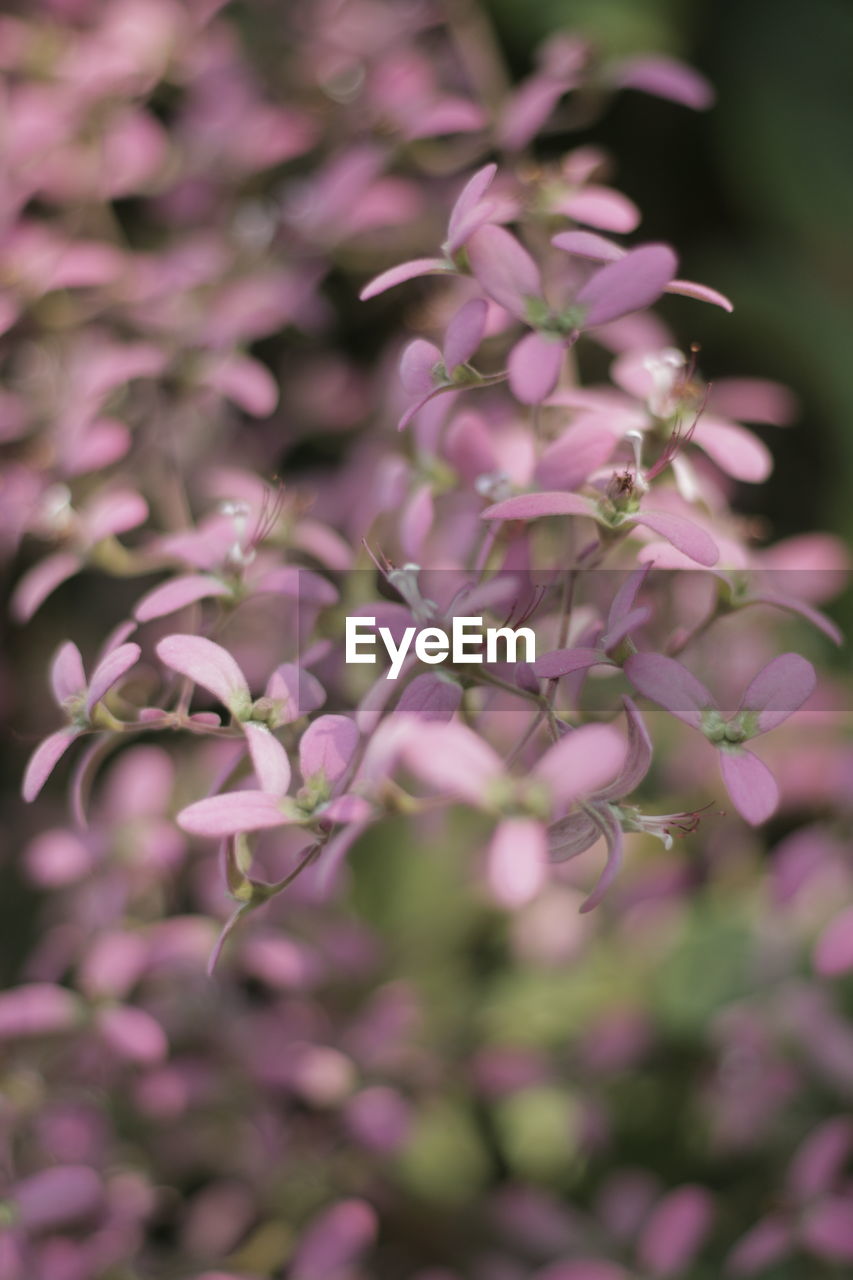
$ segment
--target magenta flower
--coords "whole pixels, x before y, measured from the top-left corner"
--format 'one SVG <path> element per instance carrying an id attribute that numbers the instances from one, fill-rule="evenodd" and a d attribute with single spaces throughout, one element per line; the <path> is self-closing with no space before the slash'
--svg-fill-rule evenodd
<path id="1" fill-rule="evenodd" d="M 705 735 L 719 751 L 722 777 L 735 808 L 753 826 L 766 821 L 776 809 L 779 797 L 776 782 L 766 765 L 743 744 L 781 725 L 811 696 L 816 684 L 815 668 L 798 654 L 788 653 L 775 658 L 758 673 L 747 688 L 735 713 L 728 716 L 720 709 L 713 696 L 697 678 L 676 660 L 658 654 L 644 653 L 631 656 L 625 664 L 625 673 L 638 691 Z"/>
<path id="2" fill-rule="evenodd" d="M 42 741 L 31 756 L 25 771 L 22 787 L 23 798 L 29 802 L 35 799 L 58 762 L 75 740 L 85 734 L 106 726 L 99 724 L 98 717 L 99 704 L 106 695 L 138 661 L 141 651 L 138 644 L 128 643 L 109 648 L 101 657 L 87 682 L 80 653 L 76 646 L 69 641 L 61 646 L 54 659 L 51 671 L 51 681 L 54 699 L 67 718 L 68 724 Z"/>
<path id="3" fill-rule="evenodd" d="M 443 257 L 418 259 L 403 263 L 382 273 L 367 284 L 360 293 L 361 300 L 366 301 L 399 284 L 418 277 L 434 274 L 459 274 L 462 270 L 459 261 L 459 255 L 474 232 L 487 223 L 502 216 L 505 211 L 502 201 L 487 198 L 486 194 L 497 172 L 496 164 L 489 164 L 477 171 L 464 186 L 451 211 L 447 228 L 447 237 L 442 247 Z"/>

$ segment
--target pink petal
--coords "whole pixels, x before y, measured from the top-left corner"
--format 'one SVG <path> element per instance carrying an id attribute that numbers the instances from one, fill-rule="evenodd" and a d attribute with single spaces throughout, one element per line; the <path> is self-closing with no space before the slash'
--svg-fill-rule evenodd
<path id="1" fill-rule="evenodd" d="M 626 716 L 628 734 L 627 751 L 623 765 L 617 777 L 613 782 L 596 793 L 596 800 L 600 802 L 616 801 L 632 793 L 645 777 L 651 765 L 653 750 L 652 742 L 644 722 L 636 706 L 627 695 L 623 700 Z"/>
<path id="2" fill-rule="evenodd" d="M 453 257 L 462 246 L 469 235 L 481 224 L 475 220 L 477 208 L 497 173 L 497 165 L 488 164 L 476 172 L 464 186 L 454 205 L 449 218 L 446 248 L 448 254 Z"/>
<path id="3" fill-rule="evenodd" d="M 414 714 L 427 721 L 446 722 L 450 720 L 461 702 L 462 690 L 459 685 L 431 673 L 425 673 L 416 677 L 407 685 L 396 707 L 396 712 Z"/>
<path id="4" fill-rule="evenodd" d="M 399 529 L 400 540 L 404 556 L 409 560 L 416 561 L 421 559 L 424 543 L 432 528 L 435 516 L 435 508 L 432 483 L 424 483 L 416 489 L 406 504 L 400 516 Z"/>
<path id="5" fill-rule="evenodd" d="M 677 60 L 660 55 L 640 55 L 620 63 L 613 81 L 616 86 L 623 88 L 632 88 L 682 104 L 695 110 L 706 110 L 713 104 L 715 95 L 712 87 L 706 79 L 692 68 Z"/>
<path id="6" fill-rule="evenodd" d="M 41 742 L 30 758 L 26 768 L 22 784 L 22 797 L 27 802 L 32 802 L 39 793 L 58 762 L 73 742 L 80 735 L 81 730 L 72 726 L 67 726 L 52 734 Z"/>
<path id="7" fill-rule="evenodd" d="M 335 798 L 322 809 L 323 817 L 337 823 L 355 823 L 362 824 L 372 816 L 373 809 L 369 802 L 361 796 L 348 794 Z"/>
<path id="8" fill-rule="evenodd" d="M 498 824 L 490 843 L 487 858 L 487 880 L 494 899 L 502 906 L 509 909 L 521 907 L 534 898 L 543 887 L 547 878 L 548 853 L 544 826 L 532 818 L 509 818 Z"/>
<path id="9" fill-rule="evenodd" d="M 630 656 L 624 666 L 625 673 L 636 690 L 694 728 L 701 729 L 702 711 L 716 706 L 713 696 L 682 664 L 671 658 L 655 653 L 643 653 Z"/>
<path id="10" fill-rule="evenodd" d="M 215 577 L 208 575 L 183 575 L 154 588 L 140 599 L 134 610 L 134 617 L 140 622 L 146 622 L 155 618 L 167 616 L 190 604 L 206 598 L 227 596 L 231 594 L 229 587 Z"/>
<path id="11" fill-rule="evenodd" d="M 0 992 L 0 1041 L 8 1039 L 48 1035 L 71 1031 L 81 1025 L 83 1009 L 80 999 L 68 989 L 49 983 L 28 983 Z"/>
<path id="12" fill-rule="evenodd" d="M 602 648 L 609 653 L 619 646 L 623 640 L 648 621 L 652 615 L 652 609 L 648 606 L 643 606 L 635 609 L 623 617 L 601 637 L 600 643 Z"/>
<path id="13" fill-rule="evenodd" d="M 834 977 L 853 971 L 853 908 L 848 908 L 835 917 L 826 927 L 818 940 L 814 954 L 814 965 L 817 972 L 824 977 Z"/>
<path id="14" fill-rule="evenodd" d="M 684 280 L 670 280 L 664 291 L 668 293 L 685 296 L 717 306 L 730 313 L 734 310 L 733 304 L 727 296 L 712 288 L 700 283 Z"/>
<path id="15" fill-rule="evenodd" d="M 281 566 L 264 572 L 252 584 L 253 592 L 288 595 L 292 596 L 304 604 L 315 604 L 324 606 L 336 603 L 340 597 L 334 585 L 320 575 L 310 570 L 293 566 Z"/>
<path id="16" fill-rule="evenodd" d="M 249 722 L 245 722 L 243 727 L 247 740 L 254 770 L 257 779 L 264 791 L 279 798 L 286 795 L 291 779 L 291 768 L 285 749 L 265 725 Z"/>
<path id="17" fill-rule="evenodd" d="M 406 428 L 425 405 L 442 393 L 446 393 L 453 390 L 449 384 L 435 386 L 432 391 L 416 398 L 413 403 L 409 405 L 397 423 L 397 429 L 401 431 Z"/>
<path id="18" fill-rule="evenodd" d="M 488 117 L 482 108 L 469 100 L 461 98 L 447 98 L 420 110 L 404 130 L 404 136 L 410 140 L 463 132 L 475 132 L 485 128 L 488 123 Z"/>
<path id="19" fill-rule="evenodd" d="M 418 277 L 433 274 L 446 274 L 454 269 L 444 258 L 425 258 L 404 263 L 383 272 L 368 283 L 362 290 L 359 296 L 362 301 L 368 300 L 399 284 Z"/>
<path id="20" fill-rule="evenodd" d="M 685 518 L 668 512 L 651 511 L 643 507 L 638 515 L 630 517 L 633 522 L 648 527 L 671 543 L 674 547 L 692 560 L 706 567 L 714 566 L 719 559 L 719 550 L 715 542 L 700 526 Z"/>
<path id="21" fill-rule="evenodd" d="M 646 565 L 631 572 L 620 586 L 615 594 L 608 613 L 607 632 L 611 633 L 619 626 L 622 621 L 634 611 L 635 601 L 648 576 L 651 566 Z M 604 644 L 609 647 L 605 638 Z"/>
<path id="22" fill-rule="evenodd" d="M 578 421 L 561 434 L 556 440 L 545 448 L 536 467 L 535 480 L 545 488 L 574 490 L 584 483 L 588 477 L 606 463 L 611 456 L 616 444 L 616 435 L 604 426 L 603 415 Z"/>
<path id="23" fill-rule="evenodd" d="M 727 1273 L 738 1276 L 750 1276 L 764 1272 L 776 1262 L 781 1262 L 791 1252 L 794 1243 L 791 1229 L 784 1219 L 768 1217 L 758 1222 L 737 1244 L 729 1256 L 726 1266 Z"/>
<path id="24" fill-rule="evenodd" d="M 454 722 L 443 724 L 415 721 L 401 744 L 401 753 L 409 770 L 418 778 L 440 792 L 446 792 L 480 808 L 484 801 L 484 794 L 492 782 L 503 776 L 503 766 L 499 756 L 472 729 Z"/>
<path id="25" fill-rule="evenodd" d="M 132 442 L 131 433 L 123 423 L 109 419 L 103 419 L 90 425 L 82 439 L 75 440 L 72 446 L 65 451 L 65 471 L 71 475 L 81 475 L 91 471 L 104 469 L 122 457 L 128 452 Z"/>
<path id="26" fill-rule="evenodd" d="M 552 238 L 552 245 L 573 255 L 592 261 L 608 263 L 617 262 L 626 256 L 627 250 L 606 238 L 590 232 L 582 231 L 562 232 Z"/>
<path id="27" fill-rule="evenodd" d="M 110 651 L 98 664 L 93 673 L 89 684 L 86 702 L 86 711 L 90 716 L 94 707 L 139 659 L 141 652 L 140 645 L 133 643 L 128 643 Z"/>
<path id="28" fill-rule="evenodd" d="M 599 649 L 585 648 L 566 648 L 545 653 L 532 664 L 534 674 L 539 678 L 555 679 L 567 674 L 590 668 L 594 666 L 608 663 L 607 657 Z"/>
<path id="29" fill-rule="evenodd" d="M 502 147 L 512 151 L 520 151 L 532 140 L 551 115 L 557 104 L 571 86 L 571 80 L 567 78 L 556 78 L 545 75 L 534 75 L 516 89 L 505 101 L 498 126 L 498 139 Z"/>
<path id="30" fill-rule="evenodd" d="M 436 368 L 442 364 L 442 354 L 435 345 L 419 338 L 414 340 L 407 345 L 402 354 L 399 367 L 400 380 L 407 393 L 413 396 L 430 395 L 436 386 Z"/>
<path id="31" fill-rule="evenodd" d="M 277 704 L 277 719 L 280 724 L 286 724 L 307 715 L 322 705 L 326 699 L 325 691 L 319 681 L 312 675 L 294 664 L 281 664 L 270 678 L 265 691 L 265 696 L 273 700 Z"/>
<path id="32" fill-rule="evenodd" d="M 63 829 L 50 829 L 39 834 L 27 847 L 24 854 L 24 862 L 29 880 L 40 888 L 54 889 L 70 885 L 83 878 L 93 868 L 95 860 L 92 850 L 81 840 L 71 832 Z"/>
<path id="33" fill-rule="evenodd" d="M 80 557 L 72 553 L 57 553 L 38 562 L 20 578 L 11 597 L 11 613 L 18 623 L 29 621 L 47 597 L 63 583 L 83 568 Z"/>
<path id="34" fill-rule="evenodd" d="M 799 1148 L 788 1170 L 787 1183 L 788 1190 L 800 1203 L 807 1202 L 829 1192 L 841 1176 L 853 1147 L 853 1122 L 848 1116 L 831 1119 L 818 1126 Z"/>
<path id="35" fill-rule="evenodd" d="M 623 766 L 626 754 L 626 745 L 621 735 L 610 726 L 592 724 L 570 731 L 548 749 L 532 770 L 533 776 L 546 784 L 549 788 L 554 806 L 565 809 L 582 797 L 592 794 L 613 781 Z"/>
<path id="36" fill-rule="evenodd" d="M 714 381 L 709 400 L 714 411 L 743 421 L 776 425 L 786 425 L 791 422 L 797 411 L 797 401 L 789 389 L 778 383 L 769 380 L 748 378 L 725 378 Z"/>
<path id="37" fill-rule="evenodd" d="M 527 318 L 528 300 L 542 296 L 542 282 L 537 264 L 514 236 L 502 227 L 487 224 L 479 229 L 469 238 L 467 250 L 471 271 L 485 292 L 508 311 L 523 320 Z"/>
<path id="38" fill-rule="evenodd" d="M 594 888 L 580 907 L 580 913 L 585 914 L 597 908 L 615 881 L 622 866 L 624 847 L 623 832 L 620 824 L 610 809 L 602 808 L 597 810 L 606 843 L 607 853 L 604 870 Z"/>
<path id="39" fill-rule="evenodd" d="M 265 418 L 272 414 L 278 404 L 279 394 L 277 383 L 270 371 L 259 361 L 247 356 L 232 355 L 225 360 L 208 368 L 203 374 L 202 380 L 205 384 L 229 399 L 251 416 Z"/>
<path id="40" fill-rule="evenodd" d="M 812 1253 L 831 1262 L 853 1262 L 853 1195 L 829 1197 L 808 1213 L 802 1227 L 802 1240 Z"/>
<path id="41" fill-rule="evenodd" d="M 483 519 L 518 520 L 529 520 L 552 515 L 578 515 L 596 518 L 596 509 L 591 500 L 576 494 L 553 491 L 518 495 L 488 507 L 481 513 Z"/>
<path id="42" fill-rule="evenodd" d="M 161 1025 L 143 1009 L 122 1005 L 99 1009 L 96 1019 L 97 1028 L 106 1043 L 116 1055 L 128 1061 L 148 1065 L 163 1061 L 168 1055 L 168 1041 Z"/>
<path id="43" fill-rule="evenodd" d="M 178 634 L 165 637 L 156 646 L 157 655 L 166 666 L 186 676 L 215 695 L 238 719 L 248 714 L 251 703 L 250 691 L 244 675 L 230 653 L 215 643 L 202 637 Z"/>
<path id="44" fill-rule="evenodd" d="M 638 1241 L 637 1254 L 643 1268 L 660 1277 L 681 1276 L 689 1269 L 710 1230 L 713 1217 L 713 1203 L 710 1195 L 703 1187 L 685 1186 L 667 1194 L 653 1212 Z"/>
<path id="45" fill-rule="evenodd" d="M 567 345 L 563 341 L 532 332 L 516 343 L 510 354 L 508 365 L 510 386 L 513 393 L 522 404 L 541 404 L 553 391 L 557 384 Z"/>
<path id="46" fill-rule="evenodd" d="M 773 468 L 773 459 L 771 453 L 760 439 L 744 428 L 732 423 L 702 414 L 693 431 L 692 440 L 724 471 L 735 479 L 751 483 L 760 483 L 767 479 Z"/>
<path id="47" fill-rule="evenodd" d="M 67 701 L 74 699 L 85 692 L 87 684 L 81 656 L 78 648 L 73 642 L 67 641 L 61 646 L 54 659 L 51 670 L 51 681 L 54 697 L 57 703 L 62 708 Z"/>
<path id="48" fill-rule="evenodd" d="M 335 1276 L 343 1276 L 352 1270 L 351 1264 L 370 1247 L 377 1234 L 378 1222 L 375 1210 L 364 1200 L 348 1199 L 322 1210 L 311 1221 L 301 1237 L 289 1269 L 292 1280 L 330 1280 Z"/>
<path id="49" fill-rule="evenodd" d="M 339 715 L 325 715 L 312 722 L 302 736 L 299 746 L 300 770 L 305 781 L 321 773 L 332 786 L 339 781 L 347 771 L 360 740 L 358 728 L 351 718 Z"/>
<path id="50" fill-rule="evenodd" d="M 772 774 L 765 764 L 749 750 L 741 748 L 737 751 L 721 750 L 719 754 L 722 777 L 730 797 L 738 813 L 751 825 L 761 825 L 776 811 L 779 798 L 778 787 Z"/>
<path id="51" fill-rule="evenodd" d="M 738 710 L 758 712 L 758 724 L 757 733 L 764 733 L 780 725 L 812 695 L 816 686 L 817 678 L 812 664 L 798 654 L 788 653 L 779 656 L 766 665 L 749 684 Z"/>
<path id="52" fill-rule="evenodd" d="M 148 506 L 144 499 L 137 493 L 131 490 L 117 490 L 106 494 L 99 495 L 86 506 L 84 516 L 86 535 L 91 542 L 95 543 L 105 538 L 137 527 L 144 523 L 148 516 Z"/>
<path id="53" fill-rule="evenodd" d="M 548 831 L 549 861 L 560 862 L 568 860 L 595 844 L 602 836 L 602 829 L 586 812 L 576 809 L 549 826 Z"/>
<path id="54" fill-rule="evenodd" d="M 589 185 L 560 202 L 559 210 L 578 222 L 616 233 L 631 233 L 639 224 L 641 216 L 636 204 L 619 192 L 602 186 Z"/>
<path id="55" fill-rule="evenodd" d="M 769 592 L 762 592 L 751 597 L 748 603 L 757 604 L 764 604 L 785 610 L 801 617 L 819 630 L 838 646 L 842 645 L 844 640 L 843 631 L 828 616 L 804 602 L 791 597 L 780 596 Z"/>
<path id="56" fill-rule="evenodd" d="M 485 331 L 489 305 L 483 299 L 475 298 L 465 303 L 453 316 L 447 327 L 443 347 L 443 360 L 445 368 L 449 374 L 458 366 L 466 364 L 476 352 Z"/>
<path id="57" fill-rule="evenodd" d="M 608 323 L 629 313 L 646 308 L 656 301 L 677 269 L 677 259 L 672 250 L 665 245 L 651 244 L 631 250 L 623 258 L 606 266 L 592 276 L 578 293 L 576 302 L 585 307 L 584 329 Z"/>
<path id="58" fill-rule="evenodd" d="M 12 1196 L 21 1226 L 29 1233 L 36 1234 L 47 1231 L 55 1231 L 92 1216 L 102 1208 L 104 1201 L 104 1189 L 98 1174 L 87 1165 L 58 1165 L 40 1171 L 21 1181 L 16 1185 Z"/>
<path id="59" fill-rule="evenodd" d="M 286 824 L 289 820 L 283 815 L 278 798 L 262 791 L 237 791 L 218 795 L 195 802 L 178 813 L 176 820 L 181 829 L 190 834 L 209 837 L 225 837 L 247 832 L 278 827 Z"/>

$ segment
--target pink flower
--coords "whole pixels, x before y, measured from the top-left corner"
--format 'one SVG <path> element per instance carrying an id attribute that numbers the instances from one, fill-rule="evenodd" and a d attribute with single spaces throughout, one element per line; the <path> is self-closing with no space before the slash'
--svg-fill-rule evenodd
<path id="1" fill-rule="evenodd" d="M 511 390 L 519 400 L 530 405 L 542 402 L 551 394 L 557 384 L 566 348 L 572 346 L 581 333 L 647 307 L 655 302 L 671 279 L 678 261 L 667 245 L 641 245 L 593 274 L 569 302 L 553 308 L 546 298 L 538 265 L 513 235 L 500 226 L 484 225 L 473 233 L 467 247 L 471 270 L 485 292 L 507 311 L 534 329 L 512 348 L 508 363 Z"/>
<path id="2" fill-rule="evenodd" d="M 813 666 L 798 654 L 788 653 L 775 658 L 757 674 L 747 688 L 735 713 L 728 716 L 721 711 L 713 696 L 697 678 L 676 660 L 658 654 L 644 653 L 631 656 L 625 664 L 625 673 L 638 691 L 705 735 L 719 749 L 722 777 L 735 808 L 750 824 L 759 825 L 771 816 L 778 804 L 778 790 L 773 776 L 763 762 L 742 744 L 783 724 L 811 695 L 817 682 Z"/>
<path id="3" fill-rule="evenodd" d="M 243 726 L 254 771 L 261 788 L 224 793 L 198 801 L 182 810 L 177 817 L 178 825 L 190 834 L 219 838 L 287 825 L 319 822 L 326 828 L 337 821 L 350 822 L 363 817 L 370 807 L 361 797 L 341 794 L 344 780 L 354 759 L 360 736 L 354 721 L 345 716 L 325 715 L 312 722 L 300 739 L 299 762 L 304 784 L 294 799 L 287 795 L 291 779 L 291 767 L 285 750 L 266 725 L 248 721 Z"/>
<path id="4" fill-rule="evenodd" d="M 453 316 L 447 328 L 442 350 L 424 339 L 414 339 L 404 350 L 400 363 L 400 378 L 406 392 L 413 398 L 397 425 L 402 430 L 421 409 L 435 396 L 441 393 L 463 389 L 468 386 L 491 386 L 499 379 L 480 375 L 468 364 L 485 334 L 488 306 L 484 300 L 476 298 L 468 301 Z"/>
<path id="5" fill-rule="evenodd" d="M 69 549 L 56 552 L 39 561 L 19 580 L 12 597 L 11 608 L 16 620 L 27 622 L 47 598 L 63 583 L 81 571 L 91 562 L 98 548 L 119 533 L 135 528 L 144 523 L 148 515 L 148 506 L 142 497 L 132 490 L 118 489 L 99 492 L 79 509 L 72 508 L 70 491 L 63 485 L 54 485 L 44 494 L 41 506 L 41 525 L 39 530 L 43 535 L 68 544 Z"/>
<path id="6" fill-rule="evenodd" d="M 443 724 L 414 724 L 402 735 L 401 757 L 409 771 L 432 788 L 491 814 L 503 815 L 493 835 L 488 854 L 488 877 L 495 897 L 503 906 L 518 906 L 531 899 L 545 883 L 548 848 L 543 816 L 558 819 L 573 806 L 613 781 L 624 767 L 625 745 L 619 734 L 609 726 L 587 725 L 568 733 L 545 752 L 523 780 L 508 774 L 498 754 L 471 729 L 455 722 Z"/>
<path id="7" fill-rule="evenodd" d="M 23 798 L 29 802 L 35 799 L 57 763 L 77 738 L 100 727 L 98 720 L 98 704 L 137 662 L 141 652 L 139 645 L 130 642 L 106 649 L 87 682 L 79 649 L 69 640 L 56 652 L 51 671 L 51 682 L 55 701 L 67 716 L 68 724 L 43 740 L 33 753 L 27 765 L 22 786 Z"/>
<path id="8" fill-rule="evenodd" d="M 228 651 L 214 642 L 199 636 L 175 634 L 163 638 L 156 646 L 157 655 L 167 667 L 187 677 L 213 694 L 239 723 L 254 722 L 276 728 L 293 721 L 315 709 L 325 701 L 325 693 L 316 678 L 293 664 L 283 664 L 274 671 L 261 698 L 253 700 L 247 680 L 236 661 Z"/>

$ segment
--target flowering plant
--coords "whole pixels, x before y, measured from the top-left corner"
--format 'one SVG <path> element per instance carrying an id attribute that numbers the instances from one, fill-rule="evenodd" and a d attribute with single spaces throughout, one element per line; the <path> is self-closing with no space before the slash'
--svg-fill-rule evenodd
<path id="1" fill-rule="evenodd" d="M 836 909 L 851 880 L 836 823 L 847 790 L 826 656 L 844 637 L 825 612 L 846 574 L 846 550 L 827 533 L 764 544 L 738 509 L 736 485 L 760 485 L 772 472 L 772 449 L 745 424 L 785 425 L 790 395 L 764 379 L 706 379 L 653 307 L 666 294 L 683 331 L 695 305 L 733 309 L 716 288 L 680 278 L 676 250 L 654 240 L 628 245 L 641 211 L 607 182 L 608 158 L 588 144 L 534 163 L 538 141 L 566 107 L 634 89 L 704 110 L 713 94 L 698 72 L 657 55 L 612 61 L 573 34 L 549 38 L 530 77 L 512 86 L 478 13 L 441 22 L 431 5 L 300 0 L 267 20 L 281 44 L 287 97 L 222 0 L 52 0 L 33 13 L 0 17 L 8 138 L 2 241 L 1 543 L 15 577 L 10 613 L 37 653 L 53 645 L 50 684 L 64 724 L 28 690 L 23 731 L 38 741 L 23 768 L 22 800 L 37 803 L 19 864 L 40 898 L 40 928 L 0 1006 L 6 1104 L 1 1280 L 103 1280 L 155 1276 L 313 1280 L 618 1280 L 756 1273 L 804 1256 L 821 1276 L 853 1260 L 848 1163 L 851 1032 L 829 984 L 853 969 L 849 912 Z M 698 1042 L 719 1071 L 684 1065 L 707 1140 L 676 1163 L 632 1167 L 628 1077 L 682 1037 Z M 777 1201 L 720 1210 L 719 1170 L 733 1151 L 754 1156 L 812 1075 L 834 1098 L 784 1131 L 789 1166 Z M 754 830 L 781 818 L 771 887 L 791 926 L 780 941 L 767 907 L 746 893 L 728 917 L 702 888 L 715 858 L 736 878 L 758 853 Z M 529 629 L 536 655 L 483 649 L 465 663 L 409 646 L 414 630 L 476 620 Z M 395 662 L 380 673 L 344 659 L 348 619 L 377 622 Z M 725 977 L 693 1006 L 666 976 L 719 961 Z M 433 972 L 459 988 L 443 1023 L 429 999 Z M 339 317 L 357 298 L 365 347 L 341 339 Z M 406 1222 L 418 1205 L 432 1206 L 438 1244 Z M 723 1065 L 743 1054 L 756 1067 L 732 1088 Z M 381 905 L 358 877 L 378 857 Z M 726 802 L 695 731 L 718 751 Z M 814 940 L 815 983 L 802 980 L 798 958 Z M 478 946 L 507 956 L 475 974 Z M 797 781 L 814 760 L 815 796 Z M 746 744 L 768 733 L 767 762 Z"/>

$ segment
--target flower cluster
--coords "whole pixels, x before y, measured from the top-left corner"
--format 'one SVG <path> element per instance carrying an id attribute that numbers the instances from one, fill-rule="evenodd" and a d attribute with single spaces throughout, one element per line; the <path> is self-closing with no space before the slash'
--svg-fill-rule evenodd
<path id="1" fill-rule="evenodd" d="M 749 903 L 723 922 L 703 898 L 700 847 L 755 858 L 755 829 L 780 814 L 776 892 L 825 984 L 853 970 L 849 919 L 832 887 L 851 885 L 833 816 L 844 809 L 850 762 L 827 715 L 836 690 L 790 642 L 819 663 L 843 637 L 825 612 L 847 571 L 844 547 L 820 533 L 763 546 L 734 500 L 772 472 L 772 449 L 747 425 L 783 426 L 794 414 L 789 393 L 764 379 L 705 379 L 653 306 L 666 294 L 682 329 L 697 304 L 732 310 L 716 288 L 681 278 L 675 249 L 634 235 L 641 211 L 609 184 L 610 160 L 590 144 L 535 160 L 542 129 L 566 136 L 565 106 L 638 90 L 704 110 L 713 93 L 697 72 L 658 55 L 611 61 L 576 35 L 552 36 L 529 77 L 513 87 L 478 11 L 442 23 L 433 5 L 375 0 L 305 0 L 255 13 L 257 49 L 223 0 L 47 0 L 34 12 L 0 17 L 0 59 L 8 76 L 2 225 L 0 549 L 14 576 L 10 610 L 22 642 L 52 657 L 53 707 L 7 658 L 2 675 L 32 746 L 21 789 L 31 815 L 19 866 L 40 897 L 38 934 L 0 1005 L 6 1143 L 0 1192 L 0 1276 L 5 1280 L 96 1280 L 178 1274 L 203 1280 L 286 1275 L 294 1280 L 619 1280 L 686 1275 L 700 1256 L 747 1276 L 797 1255 L 827 1268 L 851 1263 L 849 1125 L 835 1114 L 788 1135 L 792 1161 L 778 1202 L 718 1213 L 716 1159 L 760 1151 L 770 1125 L 810 1077 L 849 1100 L 851 1033 L 829 987 L 805 984 L 790 937 L 776 955 L 770 919 L 749 928 Z M 684 963 L 716 965 L 716 945 L 738 951 L 705 1007 L 712 1044 L 693 1081 L 710 1140 L 685 1168 L 632 1169 L 620 1154 L 632 1130 L 608 1091 L 696 1026 L 678 989 L 644 1009 L 643 981 L 659 991 L 684 948 L 694 895 L 707 949 Z M 344 662 L 344 619 L 373 617 L 397 640 L 411 627 L 474 616 L 536 630 L 537 660 L 425 667 L 409 654 L 393 677 Z M 506 959 L 487 978 L 464 974 L 445 1025 L 430 1002 L 430 970 L 478 945 L 473 915 L 507 931 Z M 552 991 L 537 1018 L 524 1004 L 529 974 L 559 975 L 570 963 L 589 975 L 574 1010 Z M 359 864 L 380 856 L 383 907 L 357 909 Z M 420 1203 L 433 1206 L 436 1242 L 407 1221 Z M 360 340 L 341 339 L 341 311 L 356 315 Z M 751 966 L 769 1004 L 747 993 Z M 767 762 L 750 749 L 767 732 Z"/>

